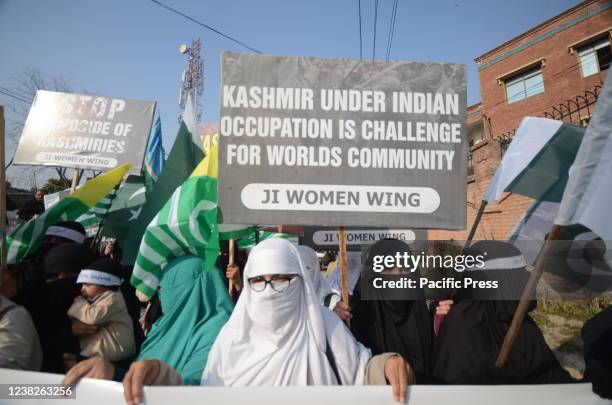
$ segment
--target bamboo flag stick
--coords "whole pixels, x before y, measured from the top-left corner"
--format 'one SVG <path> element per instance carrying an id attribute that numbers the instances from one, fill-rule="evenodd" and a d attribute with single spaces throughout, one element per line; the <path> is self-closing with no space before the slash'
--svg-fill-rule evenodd
<path id="1" fill-rule="evenodd" d="M 234 265 L 235 261 L 234 257 L 235 245 L 235 240 L 230 238 L 229 243 L 229 265 Z M 232 280 L 230 278 L 228 283 L 229 287 L 228 292 L 231 294 L 234 289 L 234 285 Z"/>
<path id="2" fill-rule="evenodd" d="M 81 173 L 81 169 L 76 169 L 72 179 L 71 189 L 70 194 L 74 193 L 77 187 L 77 184 L 80 178 Z"/>
<path id="3" fill-rule="evenodd" d="M 550 249 L 554 241 L 560 237 L 562 226 L 555 225 L 552 229 L 548 237 L 545 242 L 541 252 L 537 259 L 529 279 L 523 291 L 520 301 L 514 314 L 512 322 L 506 334 L 495 364 L 497 368 L 502 368 L 506 363 L 513 345 L 515 342 L 525 317 L 528 311 L 529 305 L 547 262 Z"/>
<path id="4" fill-rule="evenodd" d="M 346 243 L 345 230 L 343 226 L 340 226 L 338 231 L 339 251 L 341 259 L 341 270 L 340 277 L 341 297 L 343 303 L 349 304 L 349 291 L 348 282 L 347 259 L 347 250 Z M 350 325 L 350 320 L 347 320 L 347 325 L 351 326 Z"/>

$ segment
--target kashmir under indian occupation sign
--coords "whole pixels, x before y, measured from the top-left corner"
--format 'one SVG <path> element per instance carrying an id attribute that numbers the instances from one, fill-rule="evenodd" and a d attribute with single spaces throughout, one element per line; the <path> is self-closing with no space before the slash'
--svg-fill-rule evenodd
<path id="1" fill-rule="evenodd" d="M 153 102 L 98 96 L 44 91 L 38 91 L 27 118 L 14 160 L 16 164 L 44 165 L 99 170 L 108 170 L 125 163 L 133 163 L 131 174 L 140 172 L 153 117 L 155 106 Z"/>
<path id="2" fill-rule="evenodd" d="M 226 52 L 222 58 L 219 178 L 219 199 L 224 221 L 230 223 L 275 223 L 305 225 L 399 227 L 463 229 L 466 223 L 466 65 L 422 62 L 380 62 L 299 57 L 277 57 Z"/>

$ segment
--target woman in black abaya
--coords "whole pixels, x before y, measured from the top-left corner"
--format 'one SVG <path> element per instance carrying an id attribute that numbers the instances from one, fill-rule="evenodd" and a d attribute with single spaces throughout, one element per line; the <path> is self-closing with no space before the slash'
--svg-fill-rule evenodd
<path id="1" fill-rule="evenodd" d="M 574 382 L 568 372 L 563 369 L 546 343 L 540 329 L 528 315 L 524 321 L 505 367 L 499 369 L 495 367 L 495 362 L 505 335 L 508 330 L 522 291 L 529 277 L 524 259 L 520 251 L 509 243 L 498 241 L 479 241 L 464 252 L 473 256 L 484 255 L 484 268 L 466 269 L 466 277 L 484 281 L 499 280 L 499 289 L 462 289 L 454 299 L 455 303 L 443 322 L 438 341 L 438 356 L 434 376 L 442 382 L 450 384 L 545 384 Z M 529 310 L 535 309 L 537 301 L 533 300 Z"/>
<path id="2" fill-rule="evenodd" d="M 417 384 L 432 383 L 432 375 L 435 357 L 433 328 L 430 314 L 422 290 L 402 290 L 406 295 L 401 296 L 395 291 L 373 289 L 372 284 L 374 278 L 395 279 L 402 277 L 416 278 L 417 272 L 411 273 L 395 268 L 385 269 L 382 274 L 373 271 L 374 256 L 394 256 L 399 252 L 401 256 L 405 251 L 409 256 L 411 252 L 407 244 L 398 240 L 382 240 L 373 245 L 368 254 L 360 279 L 357 283 L 351 301 L 351 331 L 360 342 L 371 349 L 374 355 L 387 352 L 396 352 L 406 359 L 414 371 Z"/>

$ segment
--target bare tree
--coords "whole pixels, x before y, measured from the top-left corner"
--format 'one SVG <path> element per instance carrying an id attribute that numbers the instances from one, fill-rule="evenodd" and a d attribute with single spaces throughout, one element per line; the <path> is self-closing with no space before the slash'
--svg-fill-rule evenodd
<path id="1" fill-rule="evenodd" d="M 60 92 L 71 92 L 88 93 L 82 89 L 76 89 L 71 80 L 57 76 L 45 76 L 37 69 L 29 69 L 13 80 L 14 84 L 10 90 L 24 100 L 28 100 L 29 103 L 19 100 L 15 100 L 8 105 L 16 118 L 12 120 L 8 133 L 9 138 L 17 145 L 18 141 L 29 112 L 31 105 L 38 90 L 44 90 Z M 68 173 L 69 168 L 61 167 L 53 167 L 56 175 L 62 183 L 66 183 L 70 184 L 72 175 Z M 36 173 L 41 169 L 34 167 L 21 172 L 19 176 L 27 175 L 27 171 L 37 170 L 30 175 L 36 182 Z M 13 161 L 12 157 L 6 168 L 10 167 Z"/>

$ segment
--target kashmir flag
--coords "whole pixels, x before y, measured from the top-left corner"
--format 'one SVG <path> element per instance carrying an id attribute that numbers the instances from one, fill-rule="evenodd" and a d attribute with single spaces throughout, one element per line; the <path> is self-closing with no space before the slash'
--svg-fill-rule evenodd
<path id="1" fill-rule="evenodd" d="M 151 191 L 154 183 L 157 181 L 162 171 L 165 161 L 165 151 L 163 146 L 161 128 L 161 122 L 160 117 L 158 117 L 153 127 L 151 136 L 147 147 L 145 159 L 145 184 L 147 191 Z"/>
<path id="2" fill-rule="evenodd" d="M 257 230 L 258 234 L 258 239 L 254 231 L 245 236 L 241 238 L 238 242 L 238 247 L 241 249 L 249 249 L 255 246 L 257 243 L 267 239 L 279 238 L 288 240 L 294 237 L 294 235 L 287 234 L 283 233 L 272 232 L 261 230 Z"/>
<path id="3" fill-rule="evenodd" d="M 211 268 L 217 259 L 219 251 L 219 242 L 217 198 L 217 183 L 218 145 L 215 145 L 196 168 L 191 175 L 171 196 L 147 227 L 138 251 L 130 283 L 136 288 L 140 299 L 149 299 L 156 293 L 164 267 L 175 258 L 189 254 L 196 255 L 204 259 L 206 269 Z"/>
<path id="4" fill-rule="evenodd" d="M 482 200 L 491 203 L 499 199 L 503 192 L 512 192 L 533 198 L 539 201 L 546 201 L 559 202 L 567 183 L 569 170 L 575 158 L 585 132 L 584 128 L 545 118 L 525 117 L 519 126 L 514 137 L 497 168 L 494 176 Z"/>
<path id="5" fill-rule="evenodd" d="M 84 214 L 75 220 L 80 223 L 85 229 L 88 235 L 95 233 L 103 220 L 110 210 L 114 199 L 117 195 L 120 184 L 118 184 L 103 198 L 93 207 Z"/>
<path id="6" fill-rule="evenodd" d="M 257 229 L 257 226 L 235 225 L 218 223 L 218 227 L 219 231 L 219 236 L 220 240 L 224 240 L 237 239 L 254 236 Z M 218 222 L 220 222 L 221 215 L 220 213 Z M 221 211 L 221 209 L 218 210 Z"/>
<path id="7" fill-rule="evenodd" d="M 178 187 L 186 180 L 203 158 L 202 146 L 193 142 L 197 138 L 190 132 L 198 129 L 193 127 L 194 121 L 193 112 L 190 108 L 184 112 L 179 131 L 171 151 L 158 179 L 153 185 L 151 191 L 146 194 L 146 201 L 134 216 L 126 217 L 128 233 L 122 233 L 105 226 L 104 234 L 118 234 L 118 240 L 123 251 L 122 264 L 127 265 L 134 264 L 138 253 L 140 244 L 147 227 L 152 220 L 170 198 Z M 107 220 L 111 222 L 110 215 Z"/>
<path id="8" fill-rule="evenodd" d="M 7 238 L 7 248 L 8 264 L 19 263 L 24 257 L 31 253 L 35 253 L 41 245 L 48 227 L 58 222 L 65 221 L 74 221 L 90 209 L 103 198 L 115 187 L 119 184 L 131 167 L 129 163 L 118 167 L 88 181 L 73 193 L 63 199 L 39 216 L 17 227 Z"/>

